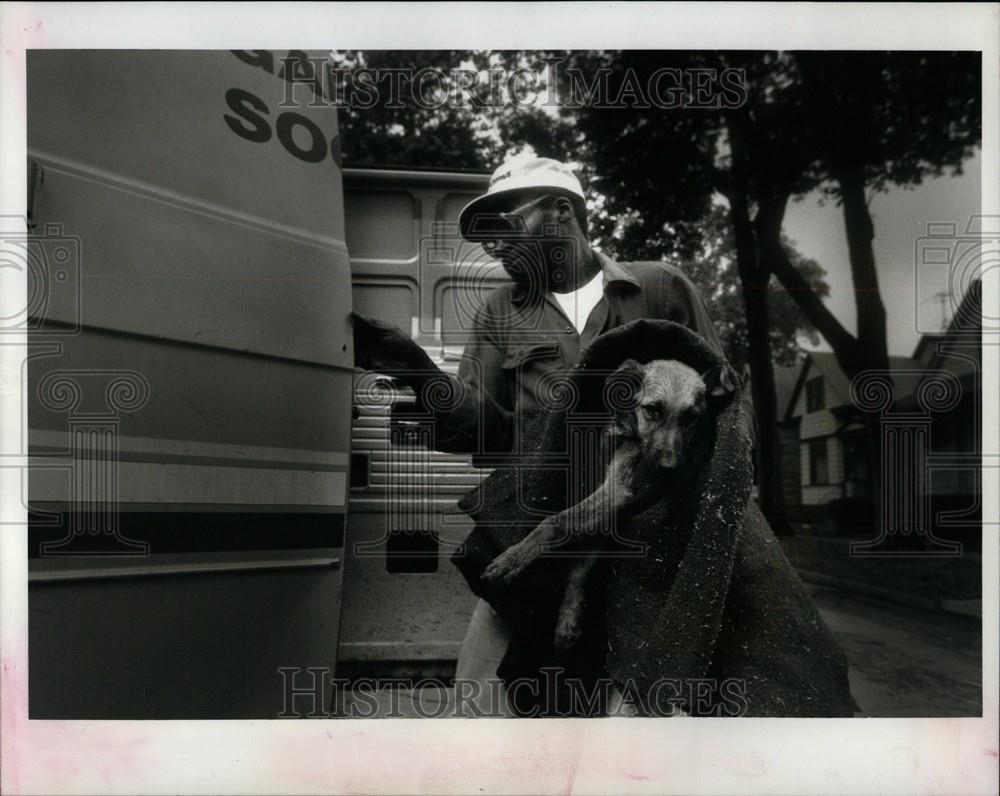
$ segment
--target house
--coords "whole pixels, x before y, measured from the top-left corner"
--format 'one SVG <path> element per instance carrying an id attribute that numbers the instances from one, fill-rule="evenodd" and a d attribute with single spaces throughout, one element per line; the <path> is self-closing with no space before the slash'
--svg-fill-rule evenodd
<path id="1" fill-rule="evenodd" d="M 980 373 L 981 286 L 977 279 L 970 287 L 947 327 L 941 332 L 922 336 L 911 357 L 891 356 L 889 364 L 893 377 L 893 411 L 907 415 L 903 422 L 918 425 L 925 421 L 930 432 L 926 453 L 927 483 L 933 506 L 958 511 L 953 517 L 971 518 L 978 510 L 979 481 L 978 466 L 981 408 Z M 820 506 L 842 498 L 864 498 L 871 493 L 868 454 L 868 428 L 865 415 L 852 400 L 850 383 L 831 352 L 810 351 L 798 369 L 791 395 L 783 409 L 779 402 L 783 440 L 796 441 L 801 486 L 798 500 L 790 505 Z M 942 384 L 951 397 L 940 394 Z"/>
<path id="2" fill-rule="evenodd" d="M 920 339 L 913 356 L 924 373 L 915 391 L 901 403 L 900 410 L 919 411 L 922 388 L 930 388 L 927 382 L 937 374 L 944 374 L 959 388 L 956 404 L 945 411 L 932 412 L 930 448 L 932 455 L 932 468 L 929 481 L 931 493 L 941 505 L 955 503 L 952 499 L 979 494 L 979 474 L 981 452 L 982 406 L 981 379 L 981 283 L 977 279 L 970 287 L 945 330 L 938 334 L 926 334 Z M 969 503 L 959 499 L 958 504 Z"/>
<path id="3" fill-rule="evenodd" d="M 798 427 L 799 466 L 801 482 L 801 505 L 824 504 L 839 498 L 860 497 L 868 494 L 867 429 L 865 417 L 851 399 L 850 382 L 839 366 L 833 353 L 814 351 L 807 354 L 798 375 L 786 409 L 785 421 Z M 919 379 L 916 373 L 918 365 L 911 357 L 891 356 L 888 361 L 893 375 L 895 402 L 911 394 Z"/>

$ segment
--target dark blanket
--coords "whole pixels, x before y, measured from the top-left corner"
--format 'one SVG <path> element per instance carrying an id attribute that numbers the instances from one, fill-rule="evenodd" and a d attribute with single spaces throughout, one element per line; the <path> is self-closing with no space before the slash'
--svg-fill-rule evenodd
<path id="1" fill-rule="evenodd" d="M 487 586 L 478 577 L 492 558 L 525 536 L 543 518 L 579 500 L 599 483 L 607 459 L 602 457 L 599 430 L 610 417 L 604 379 L 625 360 L 678 359 L 704 374 L 728 366 L 722 356 L 688 328 L 668 321 L 638 320 L 604 334 L 585 350 L 561 390 L 562 405 L 541 416 L 522 418 L 521 439 L 528 441 L 511 465 L 500 468 L 458 503 L 476 522 L 475 528 L 454 560 L 474 592 L 488 601 L 514 627 L 514 637 L 499 672 L 507 680 L 534 678 L 552 684 L 552 670 L 589 685 L 608 675 L 632 700 L 641 714 L 665 715 L 676 705 L 696 715 L 801 716 L 852 716 L 845 658 L 750 495 L 752 476 L 749 415 L 739 389 L 717 414 L 709 463 L 683 489 L 635 516 L 619 520 L 616 536 L 589 586 L 585 636 L 570 653 L 558 653 L 553 646 L 555 620 L 569 557 L 539 558 L 513 587 Z"/>

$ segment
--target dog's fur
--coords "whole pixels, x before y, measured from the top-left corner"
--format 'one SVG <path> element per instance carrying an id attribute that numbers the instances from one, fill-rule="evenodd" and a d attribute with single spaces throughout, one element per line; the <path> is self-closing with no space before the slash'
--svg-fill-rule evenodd
<path id="1" fill-rule="evenodd" d="M 619 388 L 614 424 L 609 430 L 615 449 L 600 487 L 577 504 L 544 520 L 520 542 L 512 546 L 491 562 L 481 577 L 490 583 L 510 583 L 545 552 L 565 542 L 570 545 L 603 530 L 603 540 L 608 540 L 607 525 L 618 517 L 638 513 L 657 502 L 678 494 L 684 485 L 692 482 L 707 460 L 710 451 L 713 402 L 728 395 L 732 387 L 717 375 L 704 378 L 690 366 L 675 360 L 655 360 L 643 365 L 628 359 L 609 377 Z M 581 636 L 587 581 L 601 552 L 593 549 L 571 563 L 556 626 L 555 644 L 558 649 L 570 648 Z"/>

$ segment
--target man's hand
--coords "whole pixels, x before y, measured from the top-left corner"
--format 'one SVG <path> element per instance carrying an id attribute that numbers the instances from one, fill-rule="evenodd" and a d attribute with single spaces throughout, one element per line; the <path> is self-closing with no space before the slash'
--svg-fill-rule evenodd
<path id="1" fill-rule="evenodd" d="M 397 328 L 382 322 L 352 312 L 355 366 L 368 370 L 395 375 L 408 382 L 414 381 L 407 374 L 419 374 L 419 380 L 424 381 L 439 370 L 421 346 Z"/>

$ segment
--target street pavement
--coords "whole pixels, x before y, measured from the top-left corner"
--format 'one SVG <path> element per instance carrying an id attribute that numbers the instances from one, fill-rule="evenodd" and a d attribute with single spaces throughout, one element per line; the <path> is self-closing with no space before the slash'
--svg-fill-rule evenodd
<path id="1" fill-rule="evenodd" d="M 928 611 L 896 605 L 820 586 L 810 586 L 815 602 L 848 656 L 852 692 L 861 710 L 859 715 L 874 717 L 948 717 L 977 716 L 982 714 L 981 620 L 937 611 Z"/>
<path id="2" fill-rule="evenodd" d="M 977 619 L 941 612 L 905 607 L 823 586 L 809 585 L 815 602 L 848 656 L 852 692 L 863 717 L 957 717 L 981 715 L 981 622 Z M 406 689 L 380 690 L 377 695 L 378 708 L 371 714 L 351 711 L 352 695 L 347 693 L 344 708 L 355 717 L 454 717 L 454 696 L 453 688 L 425 688 L 417 694 Z"/>

